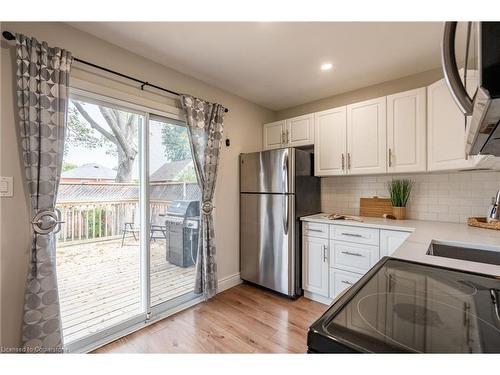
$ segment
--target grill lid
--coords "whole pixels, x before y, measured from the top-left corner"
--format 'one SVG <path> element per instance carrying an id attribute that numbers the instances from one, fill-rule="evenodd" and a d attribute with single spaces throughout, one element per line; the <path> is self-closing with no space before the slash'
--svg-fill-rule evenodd
<path id="1" fill-rule="evenodd" d="M 200 211 L 199 205 L 199 201 L 178 200 L 172 201 L 168 208 L 166 215 L 170 216 L 174 216 L 183 218 L 188 217 L 199 217 Z"/>

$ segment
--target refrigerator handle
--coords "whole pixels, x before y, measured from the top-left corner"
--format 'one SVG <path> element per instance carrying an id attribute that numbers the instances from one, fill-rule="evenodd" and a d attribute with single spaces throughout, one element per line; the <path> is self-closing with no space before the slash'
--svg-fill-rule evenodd
<path id="1" fill-rule="evenodd" d="M 289 162 L 288 161 L 288 151 L 285 151 L 283 155 L 282 174 L 283 188 L 283 192 L 288 192 L 288 172 L 289 174 L 288 166 Z"/>
<path id="2" fill-rule="evenodd" d="M 283 195 L 283 199 L 285 200 L 284 207 L 283 222 L 284 230 L 284 234 L 287 235 L 288 235 L 289 220 L 289 196 L 287 195 Z"/>

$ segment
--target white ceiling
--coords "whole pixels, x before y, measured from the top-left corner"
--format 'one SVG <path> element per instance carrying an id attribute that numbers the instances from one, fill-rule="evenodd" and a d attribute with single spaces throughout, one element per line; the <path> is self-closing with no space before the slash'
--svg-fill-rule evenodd
<path id="1" fill-rule="evenodd" d="M 436 68 L 440 65 L 440 43 L 442 32 L 442 23 L 432 22 L 403 22 L 399 23 L 339 22 L 318 23 L 312 22 L 294 23 L 256 22 L 248 23 L 158 22 L 89 22 L 85 23 L 70 23 L 72 26 L 181 72 L 228 91 L 273 110 L 279 110 L 344 92 Z M 334 69 L 326 72 L 320 71 L 320 64 L 331 61 Z"/>

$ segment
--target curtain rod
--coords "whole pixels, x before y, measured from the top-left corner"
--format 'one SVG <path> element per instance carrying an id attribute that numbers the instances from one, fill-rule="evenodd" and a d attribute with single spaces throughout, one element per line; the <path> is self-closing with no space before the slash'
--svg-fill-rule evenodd
<path id="1" fill-rule="evenodd" d="M 178 96 L 182 95 L 177 92 L 149 83 L 150 82 L 140 80 L 131 76 L 115 71 L 105 67 L 100 66 L 96 64 L 80 59 L 76 57 L 73 57 L 74 61 L 87 65 L 94 68 L 99 69 L 104 71 L 127 79 L 141 84 L 140 89 L 143 90 L 145 86 L 148 86 L 158 90 L 166 92 Z M 15 40 L 15 36 L 9 31 L 5 31 L 1 34 L 6 40 L 10 41 Z M 230 112 L 226 107 L 224 112 Z"/>

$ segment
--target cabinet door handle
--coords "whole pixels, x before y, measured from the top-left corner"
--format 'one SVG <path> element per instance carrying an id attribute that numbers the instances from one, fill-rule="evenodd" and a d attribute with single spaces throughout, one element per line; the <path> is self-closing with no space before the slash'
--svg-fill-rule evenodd
<path id="1" fill-rule="evenodd" d="M 365 256 L 360 253 L 356 253 L 348 251 L 341 251 L 342 254 L 350 255 L 351 256 L 363 257 Z"/>
<path id="2" fill-rule="evenodd" d="M 345 169 L 345 160 L 344 153 L 342 153 L 341 158 L 342 171 L 346 170 Z"/>
<path id="3" fill-rule="evenodd" d="M 286 132 L 286 142 L 288 145 L 289 141 L 289 131 L 287 127 Z"/>
<path id="4" fill-rule="evenodd" d="M 285 144 L 286 142 L 286 138 L 285 131 L 282 131 L 281 136 L 281 144 Z"/>
<path id="5" fill-rule="evenodd" d="M 353 283 L 345 280 L 341 280 L 341 283 L 346 284 L 351 286 L 355 284 Z"/>
<path id="6" fill-rule="evenodd" d="M 360 234 L 351 233 L 345 232 L 341 232 L 341 235 L 349 236 L 354 237 L 363 238 L 364 236 Z"/>
<path id="7" fill-rule="evenodd" d="M 323 245 L 323 261 L 326 262 L 327 262 L 328 258 L 327 260 L 327 246 L 325 245 Z"/>
<path id="8" fill-rule="evenodd" d="M 315 229 L 309 228 L 306 230 L 312 232 L 317 232 L 322 233 L 323 231 L 319 229 Z"/>
<path id="9" fill-rule="evenodd" d="M 390 147 L 388 151 L 389 163 L 389 167 L 392 167 L 392 151 Z"/>
<path id="10" fill-rule="evenodd" d="M 347 169 L 349 169 L 350 171 L 351 167 L 351 158 L 350 153 L 347 153 Z"/>

